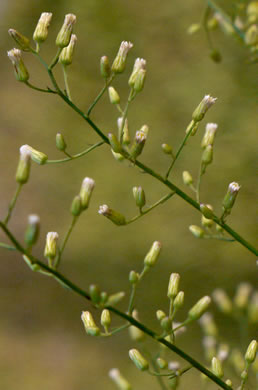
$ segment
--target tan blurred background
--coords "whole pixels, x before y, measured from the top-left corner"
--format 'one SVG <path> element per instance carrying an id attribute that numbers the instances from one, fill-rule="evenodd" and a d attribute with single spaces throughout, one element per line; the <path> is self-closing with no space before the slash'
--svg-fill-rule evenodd
<path id="1" fill-rule="evenodd" d="M 207 44 L 203 32 L 191 37 L 185 33 L 189 25 L 200 20 L 204 2 L 191 0 L 184 2 L 178 0 L 161 2 L 110 0 L 66 1 L 0 0 L 1 91 L 0 158 L 1 219 L 5 214 L 8 203 L 15 190 L 14 178 L 20 145 L 27 143 L 48 154 L 51 159 L 63 157 L 55 148 L 55 134 L 60 130 L 64 135 L 71 153 L 77 153 L 98 139 L 88 125 L 54 96 L 37 93 L 16 82 L 11 65 L 5 53 L 15 45 L 7 33 L 8 28 L 14 28 L 31 38 L 40 13 L 48 10 L 54 14 L 48 40 L 42 48 L 42 55 L 49 62 L 56 52 L 54 41 L 65 14 L 71 12 L 77 15 L 76 32 L 78 39 L 74 63 L 69 72 L 70 86 L 74 100 L 83 110 L 88 107 L 102 86 L 102 80 L 99 74 L 99 59 L 103 54 L 113 59 L 122 40 L 131 40 L 134 44 L 125 73 L 113 82 L 124 102 L 128 93 L 127 82 L 135 57 L 144 57 L 147 61 L 148 76 L 143 93 L 133 102 L 129 114 L 129 123 L 132 133 L 146 123 L 150 126 L 149 138 L 141 160 L 164 174 L 170 160 L 161 151 L 160 145 L 165 142 L 177 147 L 181 141 L 193 110 L 206 93 L 219 98 L 202 124 L 198 135 L 192 138 L 178 162 L 172 180 L 182 188 L 181 173 L 188 168 L 196 178 L 200 156 L 200 141 L 206 121 L 219 123 L 213 164 L 208 169 L 202 185 L 202 200 L 213 204 L 217 213 L 220 213 L 221 202 L 230 181 L 238 181 L 242 187 L 233 213 L 229 220 L 230 225 L 251 242 L 255 242 L 254 173 L 255 131 L 257 87 L 255 66 L 247 64 L 247 52 L 239 43 L 219 32 L 215 33 L 217 45 L 223 56 L 223 62 L 218 65 L 209 60 Z M 81 218 L 68 244 L 60 270 L 86 290 L 93 281 L 110 293 L 122 290 L 129 292 L 127 279 L 130 269 L 140 270 L 144 256 L 154 239 L 162 241 L 164 249 L 158 265 L 142 284 L 139 290 L 137 304 L 143 322 L 157 329 L 154 312 L 159 308 L 167 309 L 166 287 L 170 272 L 180 272 L 186 296 L 185 310 L 178 316 L 181 321 L 191 305 L 204 294 L 210 294 L 215 287 L 223 287 L 232 295 L 238 282 L 247 281 L 256 284 L 254 256 L 237 243 L 229 243 L 194 239 L 187 228 L 191 224 L 199 224 L 200 215 L 179 198 L 175 197 L 145 217 L 128 227 L 118 228 L 97 213 L 99 205 L 105 203 L 122 212 L 128 217 L 136 213 L 131 189 L 135 185 L 142 185 L 146 191 L 147 203 L 151 204 L 167 193 L 166 189 L 136 168 L 116 162 L 105 146 L 80 159 L 66 164 L 41 166 L 33 166 L 31 179 L 22 192 L 9 227 L 22 241 L 28 214 L 37 213 L 41 218 L 41 238 L 34 253 L 42 258 L 45 234 L 49 231 L 57 231 L 62 238 L 71 220 L 69 212 L 71 200 L 79 190 L 82 179 L 86 176 L 95 178 L 96 186 L 90 208 Z M 81 310 L 91 309 L 88 303 L 42 275 L 33 273 L 27 268 L 18 254 L 1 249 L 0 278 L 0 387 L 4 390 L 60 390 L 115 389 L 107 374 L 110 368 L 118 366 L 132 383 L 135 389 L 158 389 L 158 384 L 146 375 L 136 372 L 128 357 L 128 349 L 135 346 L 128 338 L 126 332 L 109 339 L 94 339 L 86 336 L 80 318 Z M 92 117 L 105 132 L 116 127 L 117 112 L 105 96 L 94 111 Z M 180 341 L 179 345 L 201 361 L 200 329 L 196 324 Z M 45 72 L 31 55 L 25 53 L 24 58 L 34 84 L 44 87 L 48 82 Z M 232 345 L 238 345 L 239 335 L 236 324 L 216 314 L 223 340 L 229 339 Z M 184 380 L 185 386 L 196 381 L 196 386 L 190 389 L 199 389 L 198 373 L 191 371 Z M 61 73 L 57 70 L 57 78 L 62 83 Z M 1 232 L 0 241 L 8 242 Z"/>

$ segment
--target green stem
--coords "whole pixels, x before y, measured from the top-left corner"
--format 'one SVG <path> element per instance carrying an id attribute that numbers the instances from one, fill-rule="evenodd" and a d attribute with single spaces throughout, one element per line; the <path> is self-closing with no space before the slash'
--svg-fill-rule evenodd
<path id="1" fill-rule="evenodd" d="M 14 209 L 15 205 L 23 185 L 22 183 L 18 183 L 15 193 L 10 203 L 8 208 L 8 212 L 6 218 L 4 220 L 4 224 L 7 225 L 11 217 L 13 209 Z"/>
<path id="2" fill-rule="evenodd" d="M 77 154 L 63 159 L 55 160 L 48 160 L 47 159 L 46 164 L 53 164 L 67 162 L 73 160 L 74 160 L 83 156 L 87 154 L 98 147 L 104 144 L 104 141 L 101 141 L 93 145 L 87 149 L 82 152 Z"/>
<path id="3" fill-rule="evenodd" d="M 162 377 L 158 376 L 157 375 L 157 380 L 159 384 L 161 389 L 163 390 L 167 390 L 167 389 L 166 385 L 165 385 Z M 159 368 L 154 357 L 153 359 L 152 357 L 151 362 L 153 367 L 156 372 L 159 373 Z"/>
<path id="4" fill-rule="evenodd" d="M 200 190 L 201 180 L 203 173 L 202 161 L 200 164 L 198 176 L 196 187 L 196 199 L 199 204 L 200 202 Z"/>
<path id="5" fill-rule="evenodd" d="M 91 112 L 95 106 L 101 98 L 113 80 L 115 76 L 115 74 L 112 74 L 109 80 L 106 81 L 106 83 L 102 89 L 94 100 L 92 104 L 90 106 L 88 110 L 86 115 L 89 116 L 90 116 Z"/>
<path id="6" fill-rule="evenodd" d="M 36 90 L 40 92 L 51 93 L 56 94 L 56 91 L 54 91 L 50 89 L 44 89 L 37 87 L 33 85 L 27 81 L 24 83 L 30 88 Z"/>
<path id="7" fill-rule="evenodd" d="M 71 223 L 66 234 L 61 246 L 59 250 L 58 255 L 54 264 L 54 268 L 57 269 L 60 263 L 62 255 L 68 240 L 78 219 L 78 216 L 73 216 L 72 222 Z"/>
<path id="8" fill-rule="evenodd" d="M 123 140 L 123 131 L 129 107 L 130 102 L 132 101 L 133 95 L 133 89 L 131 89 L 127 100 L 125 108 L 122 113 L 121 131 L 120 136 L 120 143 L 122 146 Z"/>
<path id="9" fill-rule="evenodd" d="M 16 248 L 10 245 L 0 242 L 0 247 L 10 250 L 16 250 Z"/>
<path id="10" fill-rule="evenodd" d="M 53 60 L 51 64 L 49 66 L 49 70 L 52 70 L 57 63 L 61 52 L 62 50 L 62 48 L 58 48 L 56 55 Z"/>
<path id="11" fill-rule="evenodd" d="M 72 100 L 68 81 L 67 69 L 66 65 L 64 65 L 62 64 L 63 75 L 64 79 L 65 86 L 65 90 L 70 101 L 71 100 Z"/>
<path id="12" fill-rule="evenodd" d="M 196 124 L 194 121 L 193 123 L 187 134 L 185 136 L 173 160 L 172 161 L 170 166 L 165 176 L 166 180 L 168 178 L 171 171 L 182 150 L 185 145 L 187 140 L 190 136 L 192 132 L 194 127 Z"/>
<path id="13" fill-rule="evenodd" d="M 158 334 L 151 330 L 131 316 L 125 313 L 124 313 L 112 306 L 107 306 L 106 308 L 118 316 L 122 318 L 131 324 L 135 326 L 153 339 L 164 345 L 169 349 L 174 352 L 185 360 L 198 370 L 208 377 L 222 388 L 226 390 L 232 390 L 228 385 L 197 361 L 183 351 L 175 345 L 171 344 L 165 338 L 160 338 Z M 27 256 L 33 266 L 37 265 L 41 269 L 51 275 L 62 285 L 88 300 L 91 301 L 89 294 L 79 287 L 72 282 L 63 275 L 54 269 L 51 268 L 27 252 L 25 248 L 19 243 L 4 223 L 0 221 L 0 226 L 10 240 L 19 252 Z"/>
<path id="14" fill-rule="evenodd" d="M 140 214 L 134 217 L 130 220 L 126 222 L 127 225 L 133 222 L 134 222 L 148 213 L 159 205 L 163 203 L 172 197 L 175 193 L 176 192 L 173 192 L 168 194 L 163 197 L 158 201 L 151 206 L 146 209 L 147 210 L 142 210 Z"/>
<path id="15" fill-rule="evenodd" d="M 128 310 L 127 311 L 129 315 L 131 315 L 133 310 L 133 306 L 136 292 L 136 288 L 137 288 L 136 284 L 133 284 L 132 287 L 131 294 L 129 300 Z"/>

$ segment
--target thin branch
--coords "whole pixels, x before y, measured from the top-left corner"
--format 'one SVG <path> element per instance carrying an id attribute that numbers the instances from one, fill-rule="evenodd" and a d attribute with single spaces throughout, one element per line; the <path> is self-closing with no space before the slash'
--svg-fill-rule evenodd
<path id="1" fill-rule="evenodd" d="M 103 141 L 101 141 L 93 145 L 87 149 L 77 154 L 63 159 L 55 160 L 48 160 L 47 159 L 46 164 L 53 164 L 66 162 L 77 159 L 78 158 L 82 157 L 98 147 L 104 144 L 105 142 Z"/>

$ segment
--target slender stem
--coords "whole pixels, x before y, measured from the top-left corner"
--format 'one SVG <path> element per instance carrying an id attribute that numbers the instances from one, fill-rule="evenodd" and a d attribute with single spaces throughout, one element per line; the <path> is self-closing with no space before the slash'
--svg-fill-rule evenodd
<path id="1" fill-rule="evenodd" d="M 4 224 L 6 224 L 7 225 L 11 217 L 13 209 L 14 209 L 15 205 L 19 195 L 22 188 L 22 184 L 20 183 L 18 183 L 15 193 L 10 203 L 8 208 L 8 212 L 6 218 L 4 220 Z"/>
<path id="2" fill-rule="evenodd" d="M 101 98 L 113 80 L 115 76 L 115 74 L 112 74 L 109 80 L 107 80 L 104 86 L 101 90 L 88 109 L 87 114 L 85 115 L 90 116 L 91 112 L 95 106 Z"/>
<path id="3" fill-rule="evenodd" d="M 147 210 L 142 210 L 140 214 L 134 217 L 130 220 L 126 222 L 127 225 L 133 222 L 134 222 L 142 217 L 158 206 L 166 201 L 172 197 L 175 193 L 176 192 L 173 192 L 166 195 L 159 200 L 151 206 L 146 209 Z"/>
<path id="4" fill-rule="evenodd" d="M 54 268 L 57 269 L 60 263 L 62 255 L 68 240 L 76 223 L 78 219 L 78 216 L 73 216 L 72 222 L 71 223 L 66 233 L 65 237 L 59 250 L 58 255 L 54 264 Z"/>
<path id="5" fill-rule="evenodd" d="M 56 91 L 54 91 L 50 89 L 43 89 L 35 86 L 30 83 L 31 82 L 26 81 L 25 84 L 29 87 L 33 89 L 41 92 L 50 93 L 56 94 Z"/>
<path id="6" fill-rule="evenodd" d="M 63 76 L 64 76 L 65 90 L 70 101 L 71 99 L 72 101 L 71 96 L 68 80 L 67 68 L 66 65 L 62 64 Z"/>
<path id="7" fill-rule="evenodd" d="M 164 382 L 162 377 L 158 376 L 157 375 L 157 380 L 159 384 L 161 389 L 163 390 L 167 390 L 167 388 Z M 156 372 L 159 373 L 159 368 L 154 357 L 153 359 L 152 357 L 151 362 L 153 367 Z"/>
<path id="8" fill-rule="evenodd" d="M 49 66 L 49 70 L 52 70 L 57 63 L 61 52 L 62 50 L 62 48 L 58 48 L 57 52 L 52 62 Z"/>
<path id="9" fill-rule="evenodd" d="M 133 95 L 133 89 L 131 89 L 127 100 L 125 108 L 122 113 L 122 119 L 120 131 L 120 143 L 122 146 L 123 140 L 123 131 L 129 107 L 130 102 L 132 101 Z"/>
<path id="10" fill-rule="evenodd" d="M 10 245 L 0 242 L 0 247 L 10 250 L 16 250 L 16 248 Z"/>
<path id="11" fill-rule="evenodd" d="M 136 288 L 137 288 L 136 284 L 133 284 L 132 287 L 131 294 L 129 300 L 128 310 L 127 311 L 129 315 L 131 315 L 133 310 L 133 306 L 136 292 Z"/>
<path id="12" fill-rule="evenodd" d="M 165 177 L 166 179 L 168 178 L 171 171 L 182 150 L 185 145 L 187 140 L 190 136 L 196 123 L 193 121 L 192 125 L 187 133 L 184 138 L 173 160 L 172 161 L 170 166 L 167 172 Z"/>
<path id="13" fill-rule="evenodd" d="M 235 242 L 236 240 L 220 236 L 221 235 L 215 235 L 212 234 L 208 235 L 204 235 L 203 238 L 206 239 L 215 239 L 223 241 L 231 242 Z"/>
<path id="14" fill-rule="evenodd" d="M 83 151 L 82 152 L 72 156 L 67 157 L 67 158 L 56 160 L 48 160 L 47 159 L 46 164 L 53 164 L 66 162 L 77 159 L 78 158 L 82 157 L 98 147 L 104 144 L 104 141 L 101 141 L 93 145 L 87 149 Z"/>
<path id="15" fill-rule="evenodd" d="M 196 187 L 196 199 L 199 204 L 200 202 L 200 190 L 201 180 L 203 173 L 203 166 L 202 161 L 200 164 L 198 176 Z"/>
<path id="16" fill-rule="evenodd" d="M 107 306 L 106 308 L 115 314 L 124 319 L 131 324 L 135 326 L 153 339 L 164 345 L 169 349 L 174 352 L 185 360 L 198 370 L 208 377 L 222 388 L 226 390 L 232 390 L 228 385 L 197 361 L 183 351 L 175 345 L 170 343 L 165 338 L 160 338 L 158 334 L 151 330 L 131 316 L 125 313 L 124 313 L 112 306 Z M 27 252 L 25 248 L 20 244 L 3 222 L 0 221 L 0 226 L 10 240 L 19 252 L 27 256 L 33 266 L 37 265 L 41 269 L 51 275 L 62 285 L 90 301 L 91 301 L 89 294 L 79 287 L 56 270 L 49 267 L 44 263 L 39 260 Z"/>

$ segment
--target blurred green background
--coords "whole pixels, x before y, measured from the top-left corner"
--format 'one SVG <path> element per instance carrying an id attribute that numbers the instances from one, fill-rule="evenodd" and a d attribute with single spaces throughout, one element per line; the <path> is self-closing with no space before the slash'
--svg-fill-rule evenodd
<path id="1" fill-rule="evenodd" d="M 199 133 L 191 139 L 179 160 L 171 179 L 182 188 L 181 175 L 187 168 L 196 178 L 200 157 L 200 142 L 206 121 L 219 123 L 213 164 L 208 169 L 202 185 L 201 200 L 212 204 L 218 214 L 228 183 L 238 181 L 242 187 L 233 212 L 229 219 L 230 225 L 251 242 L 255 242 L 254 213 L 255 181 L 254 164 L 257 85 L 255 81 L 258 69 L 247 63 L 247 51 L 235 40 L 219 32 L 215 33 L 217 47 L 221 49 L 223 60 L 218 66 L 209 59 L 207 43 L 202 32 L 190 37 L 186 32 L 189 25 L 200 20 L 203 10 L 203 1 L 164 0 L 160 3 L 147 1 L 89 0 L 59 1 L 41 0 L 0 0 L 1 89 L 0 159 L 1 219 L 4 215 L 16 185 L 14 178 L 18 157 L 18 149 L 23 144 L 28 144 L 48 154 L 51 159 L 63 157 L 55 148 L 55 134 L 60 130 L 64 135 L 71 153 L 77 153 L 98 140 L 90 127 L 55 96 L 40 94 L 15 81 L 12 66 L 5 53 L 15 45 L 7 33 L 8 28 L 14 28 L 31 38 L 40 13 L 45 11 L 54 12 L 48 40 L 42 48 L 42 55 L 48 62 L 55 54 L 55 38 L 65 14 L 71 12 L 77 15 L 76 33 L 79 39 L 73 65 L 68 72 L 73 99 L 85 111 L 104 83 L 99 74 L 99 60 L 102 55 L 108 55 L 112 61 L 122 40 L 131 40 L 135 45 L 129 56 L 126 72 L 115 80 L 114 84 L 124 102 L 128 93 L 127 82 L 135 57 L 146 58 L 148 73 L 144 90 L 132 104 L 129 113 L 129 125 L 132 133 L 146 123 L 150 128 L 149 137 L 141 160 L 160 172 L 166 172 L 169 160 L 161 151 L 160 145 L 166 141 L 176 149 L 183 137 L 193 110 L 206 93 L 216 96 L 218 100 L 201 125 Z M 86 290 L 90 283 L 98 283 L 102 289 L 111 293 L 122 290 L 129 292 L 128 274 L 131 269 L 140 270 L 143 258 L 154 240 L 160 240 L 164 245 L 159 263 L 140 286 L 137 303 L 142 321 L 156 329 L 155 310 L 167 308 L 166 291 L 170 272 L 180 272 L 186 297 L 185 309 L 178 317 L 182 320 L 190 306 L 203 295 L 211 293 L 215 287 L 223 287 L 232 295 L 238 282 L 245 281 L 256 284 L 254 256 L 238 244 L 196 239 L 189 233 L 188 225 L 200 223 L 200 214 L 176 196 L 145 217 L 127 227 L 119 228 L 96 213 L 100 204 L 106 204 L 122 212 L 128 217 L 135 215 L 136 211 L 131 191 L 133 186 L 142 185 L 146 191 L 147 203 L 151 204 L 166 194 L 166 188 L 127 164 L 116 162 L 105 145 L 80 160 L 61 165 L 33 166 L 31 178 L 19 198 L 10 226 L 19 239 L 23 239 L 28 214 L 37 213 L 41 219 L 41 238 L 34 253 L 42 258 L 45 235 L 48 231 L 57 231 L 62 238 L 72 219 L 69 212 L 71 200 L 78 193 L 83 177 L 94 177 L 96 185 L 90 208 L 81 218 L 68 244 L 61 266 L 61 271 Z M 136 346 L 129 339 L 126 332 L 109 339 L 96 339 L 86 336 L 80 318 L 81 310 L 92 309 L 88 303 L 42 275 L 31 273 L 18 254 L 1 249 L 0 294 L 0 386 L 6 390 L 38 390 L 53 389 L 58 390 L 115 389 L 107 374 L 110 368 L 118 366 L 137 389 L 156 389 L 159 385 L 146 375 L 136 372 L 128 357 L 128 349 Z M 117 112 L 105 95 L 91 116 L 105 132 L 116 129 Z M 179 345 L 198 359 L 203 361 L 199 327 L 195 324 L 179 341 Z M 24 59 L 29 70 L 31 82 L 42 87 L 49 83 L 44 70 L 31 55 L 25 53 Z M 238 345 L 239 333 L 235 323 L 216 313 L 223 340 L 229 340 L 232 345 Z M 199 389 L 199 374 L 192 370 L 184 379 L 185 388 Z M 57 78 L 62 83 L 61 72 L 57 70 Z M 0 233 L 1 242 L 7 239 Z M 94 310 L 95 318 L 100 314 Z"/>

